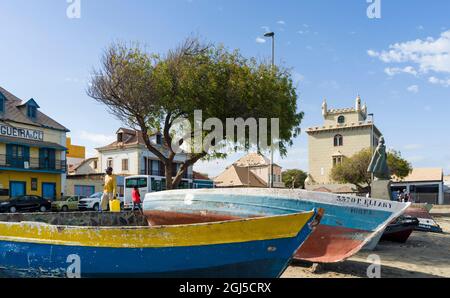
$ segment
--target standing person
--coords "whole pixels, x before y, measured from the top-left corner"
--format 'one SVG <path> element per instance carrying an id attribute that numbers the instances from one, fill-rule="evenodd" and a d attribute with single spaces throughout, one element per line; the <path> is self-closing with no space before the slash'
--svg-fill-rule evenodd
<path id="1" fill-rule="evenodd" d="M 108 167 L 106 170 L 106 174 L 104 180 L 104 190 L 101 202 L 101 207 L 100 211 L 106 211 L 108 210 L 109 202 L 114 199 L 115 199 L 116 195 L 116 191 L 117 187 L 116 182 L 116 178 L 114 174 L 113 176 L 113 171 L 112 167 Z"/>
<path id="2" fill-rule="evenodd" d="M 140 194 L 139 190 L 137 186 L 134 186 L 134 189 L 132 191 L 133 211 L 137 208 L 136 207 L 140 210 L 141 213 L 143 213 L 142 206 L 141 208 L 141 203 L 142 203 Z"/>

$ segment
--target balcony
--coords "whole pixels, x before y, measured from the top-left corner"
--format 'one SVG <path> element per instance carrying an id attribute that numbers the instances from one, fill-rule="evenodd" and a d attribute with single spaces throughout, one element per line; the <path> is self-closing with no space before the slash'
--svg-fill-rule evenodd
<path id="1" fill-rule="evenodd" d="M 30 171 L 48 171 L 53 172 L 66 173 L 67 169 L 67 165 L 66 160 L 50 160 L 48 159 L 42 160 L 38 158 L 19 158 L 6 155 L 0 155 L 0 168 L 13 169 L 25 170 Z"/>

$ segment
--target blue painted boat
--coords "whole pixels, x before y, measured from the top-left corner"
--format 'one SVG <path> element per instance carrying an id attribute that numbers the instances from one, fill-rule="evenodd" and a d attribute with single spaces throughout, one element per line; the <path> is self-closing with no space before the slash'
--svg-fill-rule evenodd
<path id="1" fill-rule="evenodd" d="M 144 203 L 144 212 L 152 225 L 166 225 L 184 223 L 212 222 L 220 220 L 235 220 L 241 218 L 248 218 L 287 214 L 318 208 L 325 210 L 321 223 L 295 255 L 296 259 L 304 260 L 317 263 L 327 263 L 338 262 L 350 257 L 367 245 L 376 245 L 387 226 L 405 211 L 409 204 L 375 199 L 287 189 L 253 189 L 237 188 L 235 189 L 219 189 L 177 190 L 147 194 Z"/>
<path id="2" fill-rule="evenodd" d="M 41 215 L 36 215 L 37 223 L 9 216 L 7 221 L 0 221 L 0 276 L 19 277 L 179 277 L 277 278 L 283 273 L 297 248 L 307 239 L 319 219 L 317 210 L 313 210 L 294 214 L 223 222 L 161 227 L 137 226 L 121 226 L 117 227 L 52 225 L 45 222 Z"/>

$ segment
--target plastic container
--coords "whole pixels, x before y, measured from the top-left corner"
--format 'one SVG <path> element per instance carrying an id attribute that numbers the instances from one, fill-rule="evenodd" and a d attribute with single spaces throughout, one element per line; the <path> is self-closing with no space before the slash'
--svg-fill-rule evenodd
<path id="1" fill-rule="evenodd" d="M 120 200 L 119 200 L 115 199 L 117 200 L 112 200 L 109 202 L 110 212 L 121 212 L 121 208 L 120 204 L 121 206 Z"/>

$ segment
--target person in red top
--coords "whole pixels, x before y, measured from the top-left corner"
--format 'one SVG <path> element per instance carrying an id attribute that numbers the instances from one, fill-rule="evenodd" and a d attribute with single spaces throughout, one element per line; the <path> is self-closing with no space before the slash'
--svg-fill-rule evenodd
<path id="1" fill-rule="evenodd" d="M 142 214 L 143 212 L 141 205 L 141 198 L 139 190 L 137 186 L 134 186 L 134 189 L 132 191 L 132 196 L 133 206 L 132 210 L 134 211 L 136 208 L 137 207 L 140 211 Z"/>

